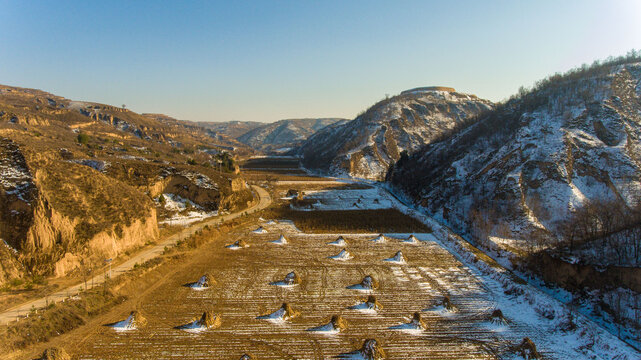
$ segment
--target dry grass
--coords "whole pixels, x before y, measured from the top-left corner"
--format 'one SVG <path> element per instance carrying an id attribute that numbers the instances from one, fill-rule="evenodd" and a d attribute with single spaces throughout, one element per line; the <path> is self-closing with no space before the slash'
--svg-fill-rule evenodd
<path id="1" fill-rule="evenodd" d="M 124 296 L 116 295 L 106 287 L 101 287 L 91 291 L 82 293 L 77 299 L 51 305 L 46 309 L 36 313 L 35 311 L 27 318 L 9 326 L 0 328 L 0 350 L 7 351 L 24 348 L 35 343 L 45 342 L 54 337 L 72 330 L 86 323 L 88 318 L 105 312 L 113 306 L 125 300 Z"/>

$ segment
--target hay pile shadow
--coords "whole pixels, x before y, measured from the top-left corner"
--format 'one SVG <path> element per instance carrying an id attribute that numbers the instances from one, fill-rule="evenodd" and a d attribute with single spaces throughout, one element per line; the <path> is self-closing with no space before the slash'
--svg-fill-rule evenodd
<path id="1" fill-rule="evenodd" d="M 348 325 L 342 316 L 338 315 L 333 315 L 329 321 L 325 324 L 307 329 L 307 331 L 325 333 L 337 333 L 342 331 L 346 329 Z"/>
<path id="2" fill-rule="evenodd" d="M 370 275 L 366 275 L 362 280 L 360 283 L 348 286 L 347 285 L 347 289 L 357 290 L 364 291 L 372 291 L 379 288 L 379 283 L 375 278 Z"/>
<path id="3" fill-rule="evenodd" d="M 394 326 L 391 326 L 390 329 L 400 330 L 421 331 L 427 329 L 427 326 L 419 312 L 415 312 L 411 320 L 407 323 Z"/>
<path id="4" fill-rule="evenodd" d="M 398 250 L 394 256 L 390 258 L 384 259 L 385 262 L 390 262 L 400 264 L 404 264 L 406 263 L 406 259 L 400 250 L 399 252 Z"/>
<path id="5" fill-rule="evenodd" d="M 232 244 L 226 245 L 226 248 L 234 250 L 237 249 L 245 248 L 249 246 L 243 239 L 237 241 Z"/>
<path id="6" fill-rule="evenodd" d="M 269 321 L 279 322 L 288 321 L 297 317 L 300 315 L 300 312 L 296 311 L 287 303 L 283 303 L 279 309 L 272 313 L 264 315 L 258 316 L 256 319 L 268 320 Z"/>
<path id="7" fill-rule="evenodd" d="M 376 360 L 385 359 L 385 353 L 379 341 L 375 339 L 366 339 L 361 348 L 357 350 L 347 353 L 341 354 L 335 357 L 339 359 L 355 359 L 372 360 Z"/>
<path id="8" fill-rule="evenodd" d="M 382 309 L 384 307 L 379 303 L 374 295 L 370 295 L 366 300 L 364 300 L 360 303 L 349 307 L 348 309 L 356 310 L 365 311 L 375 312 Z"/>
<path id="9" fill-rule="evenodd" d="M 221 326 L 221 317 L 219 314 L 215 314 L 211 311 L 205 311 L 200 318 L 196 318 L 189 323 L 182 325 L 176 326 L 175 329 L 196 331 L 200 331 L 209 329 L 213 329 L 217 328 Z"/>
<path id="10" fill-rule="evenodd" d="M 297 275 L 295 271 L 291 271 L 293 272 L 288 273 L 283 280 L 275 281 L 270 283 L 270 285 L 279 286 L 285 286 L 285 287 L 298 285 L 302 282 L 301 281 L 300 277 Z"/>
<path id="11" fill-rule="evenodd" d="M 205 289 L 207 289 L 217 283 L 211 274 L 207 273 L 200 277 L 198 281 L 185 284 L 183 286 L 198 290 Z"/>
<path id="12" fill-rule="evenodd" d="M 145 317 L 138 311 L 132 311 L 128 317 L 124 320 L 104 325 L 104 326 L 113 328 L 118 331 L 126 331 L 140 329 L 147 325 L 147 321 Z"/>
<path id="13" fill-rule="evenodd" d="M 334 260 L 343 261 L 353 259 L 353 255 L 352 254 L 348 252 L 346 248 L 344 248 L 336 255 L 328 257 L 329 258 Z"/>

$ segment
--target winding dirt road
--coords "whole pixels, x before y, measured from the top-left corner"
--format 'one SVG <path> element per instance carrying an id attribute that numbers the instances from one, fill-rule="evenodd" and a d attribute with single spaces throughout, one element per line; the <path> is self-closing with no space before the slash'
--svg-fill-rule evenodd
<path id="1" fill-rule="evenodd" d="M 236 218 L 245 213 L 251 213 L 262 210 L 269 206 L 272 200 L 268 192 L 259 186 L 252 185 L 252 188 L 259 197 L 259 203 L 247 209 L 241 211 L 218 217 L 212 219 L 189 227 L 159 242 L 154 246 L 144 250 L 134 256 L 123 263 L 113 267 L 111 271 L 111 277 L 115 277 L 132 269 L 137 264 L 143 263 L 163 253 L 166 246 L 171 246 L 180 241 L 188 238 L 206 226 L 216 225 Z M 84 282 L 77 284 L 58 291 L 47 296 L 29 301 L 13 307 L 1 313 L 0 314 L 0 323 L 6 324 L 20 317 L 27 316 L 33 308 L 38 309 L 46 307 L 48 303 L 59 302 L 80 292 L 84 285 Z M 107 269 L 107 270 L 96 275 L 92 279 L 88 279 L 87 283 L 92 283 L 94 287 L 101 284 L 105 281 L 107 273 L 111 270 Z"/>

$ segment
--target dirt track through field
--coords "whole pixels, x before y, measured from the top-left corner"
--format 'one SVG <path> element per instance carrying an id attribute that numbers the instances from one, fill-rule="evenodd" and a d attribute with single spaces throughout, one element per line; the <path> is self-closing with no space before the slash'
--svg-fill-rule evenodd
<path id="1" fill-rule="evenodd" d="M 243 238 L 251 246 L 238 250 L 224 249 L 220 243 L 194 258 L 190 267 L 181 269 L 151 291 L 144 294 L 138 302 L 149 323 L 146 328 L 126 333 L 117 333 L 111 328 L 101 328 L 78 345 L 75 352 L 79 359 L 110 359 L 133 358 L 168 359 L 179 358 L 202 359 L 237 359 L 246 351 L 261 359 L 326 359 L 357 348 L 367 336 L 382 340 L 389 359 L 481 359 L 494 358 L 493 352 L 507 343 L 500 333 L 489 331 L 483 316 L 494 308 L 493 294 L 472 272 L 436 243 L 427 240 L 416 245 L 401 243 L 399 239 L 410 234 L 397 234 L 398 238 L 381 244 L 369 242 L 378 234 L 344 234 L 354 259 L 344 262 L 328 259 L 342 248 L 325 244 L 339 235 L 326 234 L 320 235 L 299 233 L 291 224 L 283 223 L 263 226 L 269 231 L 264 235 L 247 232 L 233 235 L 228 242 Z M 444 314 L 426 311 L 422 313 L 428 326 L 428 330 L 416 336 L 388 328 L 408 321 L 413 312 L 423 310 L 435 304 L 444 295 L 448 295 L 460 310 L 454 314 Z M 347 309 L 369 294 L 345 288 L 358 282 L 368 273 L 380 281 L 380 289 L 373 292 L 384 307 L 377 315 Z M 209 309 L 222 315 L 222 327 L 193 335 L 172 327 L 186 323 Z M 303 314 L 290 323 L 274 324 L 254 317 L 277 310 L 282 302 L 287 302 Z M 329 336 L 312 333 L 305 329 L 326 323 L 332 314 L 340 314 L 349 322 L 349 328 L 339 335 Z M 219 284 L 205 291 L 195 291 L 181 285 L 195 280 L 206 272 L 213 274 Z M 302 278 L 302 284 L 292 288 L 276 287 L 268 283 L 281 279 L 292 269 Z M 409 262 L 403 266 L 382 261 L 390 257 L 400 249 Z M 271 244 L 282 233 L 290 240 L 287 245 Z M 127 312 L 113 316 L 113 321 L 125 319 Z M 428 239 L 429 235 L 416 234 L 421 239 Z"/>
<path id="2" fill-rule="evenodd" d="M 259 195 L 259 203 L 247 209 L 234 213 L 214 218 L 189 227 L 178 233 L 167 238 L 153 246 L 138 253 L 123 263 L 113 267 L 111 270 L 111 277 L 115 277 L 132 269 L 136 266 L 163 253 L 165 247 L 174 245 L 178 241 L 186 239 L 207 225 L 212 226 L 238 217 L 245 213 L 252 213 L 263 209 L 271 204 L 271 199 L 267 191 L 257 186 L 252 186 L 253 190 Z M 29 301 L 13 307 L 0 313 L 0 323 L 5 324 L 16 319 L 16 318 L 28 315 L 33 308 L 38 309 L 43 308 L 49 303 L 62 301 L 69 297 L 78 293 L 83 288 L 85 283 L 81 283 L 58 291 L 45 297 Z M 93 286 L 98 286 L 103 283 L 109 270 L 96 275 L 92 279 L 88 279 L 87 283 L 93 284 Z"/>

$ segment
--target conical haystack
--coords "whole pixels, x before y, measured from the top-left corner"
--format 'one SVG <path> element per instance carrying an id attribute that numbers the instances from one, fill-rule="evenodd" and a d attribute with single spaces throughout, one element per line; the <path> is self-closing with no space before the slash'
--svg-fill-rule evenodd
<path id="1" fill-rule="evenodd" d="M 139 329 L 147 325 L 147 321 L 145 317 L 138 311 L 132 311 L 129 316 L 131 326 L 137 328 L 135 329 Z"/>
<path id="2" fill-rule="evenodd" d="M 243 354 L 240 358 L 239 360 L 251 360 L 254 358 L 248 354 Z"/>
<path id="3" fill-rule="evenodd" d="M 197 325 L 199 325 L 204 328 L 211 329 L 220 327 L 221 323 L 221 318 L 219 314 L 215 314 L 211 311 L 205 311 L 201 317 L 197 322 Z"/>
<path id="4" fill-rule="evenodd" d="M 365 303 L 370 309 L 379 310 L 383 308 L 383 306 L 379 303 L 374 295 L 370 295 Z"/>
<path id="5" fill-rule="evenodd" d="M 377 243 L 382 243 L 386 242 L 386 240 L 385 236 L 381 233 L 375 238 L 371 240 L 372 242 Z"/>
<path id="6" fill-rule="evenodd" d="M 328 257 L 335 260 L 343 261 L 348 260 L 349 260 L 353 258 L 352 254 L 349 253 L 346 248 L 344 248 L 336 255 Z"/>
<path id="7" fill-rule="evenodd" d="M 490 317 L 490 321 L 492 324 L 499 325 L 507 325 L 508 323 L 500 309 L 496 309 L 491 313 Z"/>
<path id="8" fill-rule="evenodd" d="M 516 348 L 516 353 L 520 355 L 523 359 L 527 360 L 540 359 L 541 357 L 537 350 L 535 345 L 532 340 L 527 337 L 525 337 L 522 341 Z"/>
<path id="9" fill-rule="evenodd" d="M 364 277 L 360 283 L 348 286 L 347 287 L 348 289 L 364 291 L 371 291 L 376 289 L 380 286 L 379 285 L 378 281 L 370 275 L 368 275 Z"/>
<path id="10" fill-rule="evenodd" d="M 414 327 L 422 329 L 426 329 L 427 327 L 420 313 L 419 312 L 415 312 L 413 315 L 412 322 L 411 320 L 410 325 L 414 326 Z"/>
<path id="11" fill-rule="evenodd" d="M 340 235 L 337 239 L 326 244 L 329 244 L 327 245 L 341 246 L 345 246 L 347 245 L 347 241 L 341 236 Z"/>
<path id="12" fill-rule="evenodd" d="M 228 248 L 233 249 L 237 249 L 244 248 L 248 246 L 247 242 L 242 239 L 237 241 L 232 244 L 225 246 Z"/>
<path id="13" fill-rule="evenodd" d="M 283 235 L 281 234 L 279 238 L 279 239 L 272 241 L 272 243 L 277 244 L 283 244 L 283 245 L 288 243 L 288 242 L 287 238 Z"/>
<path id="14" fill-rule="evenodd" d="M 416 244 L 418 243 L 418 239 L 412 234 L 407 239 L 402 241 L 402 242 L 407 243 Z"/>
<path id="15" fill-rule="evenodd" d="M 212 275 L 208 273 L 206 273 L 199 279 L 198 284 L 203 287 L 208 287 L 214 285 L 216 282 Z"/>
<path id="16" fill-rule="evenodd" d="M 296 273 L 295 271 L 292 271 L 285 276 L 284 280 L 285 284 L 290 285 L 294 285 L 302 283 L 300 278 Z"/>
<path id="17" fill-rule="evenodd" d="M 378 288 L 379 287 L 379 283 L 378 282 L 375 278 L 370 275 L 366 275 L 362 280 L 360 284 L 363 288 L 373 290 Z"/>
<path id="18" fill-rule="evenodd" d="M 384 259 L 384 261 L 389 262 L 391 262 L 401 264 L 405 264 L 406 262 L 406 260 L 404 256 L 401 251 L 398 251 L 394 256 L 390 258 Z"/>
<path id="19" fill-rule="evenodd" d="M 197 289 L 204 289 L 214 285 L 216 282 L 213 276 L 208 273 L 207 273 L 200 277 L 198 281 L 191 283 L 186 284 L 185 286 Z"/>
<path id="20" fill-rule="evenodd" d="M 308 329 L 306 330 L 309 331 L 322 333 L 329 334 L 335 334 L 340 332 L 347 328 L 347 322 L 339 315 L 333 315 L 327 322 L 322 325 Z"/>
<path id="21" fill-rule="evenodd" d="M 267 229 L 266 231 L 262 226 L 260 226 L 251 232 L 254 232 L 252 233 L 260 234 L 267 233 Z"/>
<path id="22" fill-rule="evenodd" d="M 331 323 L 334 330 L 342 331 L 342 330 L 346 329 L 348 325 L 347 323 L 342 316 L 338 315 L 333 315 L 331 318 L 330 323 Z"/>
<path id="23" fill-rule="evenodd" d="M 280 309 L 283 310 L 283 319 L 292 319 L 300 315 L 300 312 L 293 310 L 293 308 L 287 303 L 283 303 Z"/>
<path id="24" fill-rule="evenodd" d="M 193 332 L 198 332 L 209 329 L 213 329 L 217 328 L 221 326 L 221 316 L 210 311 L 205 311 L 200 318 L 196 318 L 192 321 L 186 324 L 177 326 L 174 328 Z"/>
<path id="25" fill-rule="evenodd" d="M 359 351 L 363 358 L 369 360 L 374 360 L 385 359 L 385 354 L 379 342 L 375 339 L 368 339 L 364 341 L 364 343 Z"/>
<path id="26" fill-rule="evenodd" d="M 363 301 L 359 303 L 349 307 L 348 308 L 353 310 L 357 310 L 367 312 L 375 312 L 383 308 L 383 307 L 377 300 L 375 296 L 371 295 L 365 300 L 360 300 Z"/>
<path id="27" fill-rule="evenodd" d="M 449 297 L 450 296 L 444 296 L 442 300 L 441 305 L 446 309 L 450 311 L 455 311 L 456 309 L 454 305 L 452 303 Z"/>
<path id="28" fill-rule="evenodd" d="M 261 319 L 275 321 L 286 321 L 294 318 L 300 315 L 300 312 L 293 310 L 291 306 L 287 303 L 283 303 L 279 309 L 272 313 L 266 315 L 258 316 L 257 319 Z"/>
<path id="29" fill-rule="evenodd" d="M 53 347 L 45 350 L 39 360 L 71 360 L 71 358 L 69 354 L 62 348 L 58 347 Z"/>

